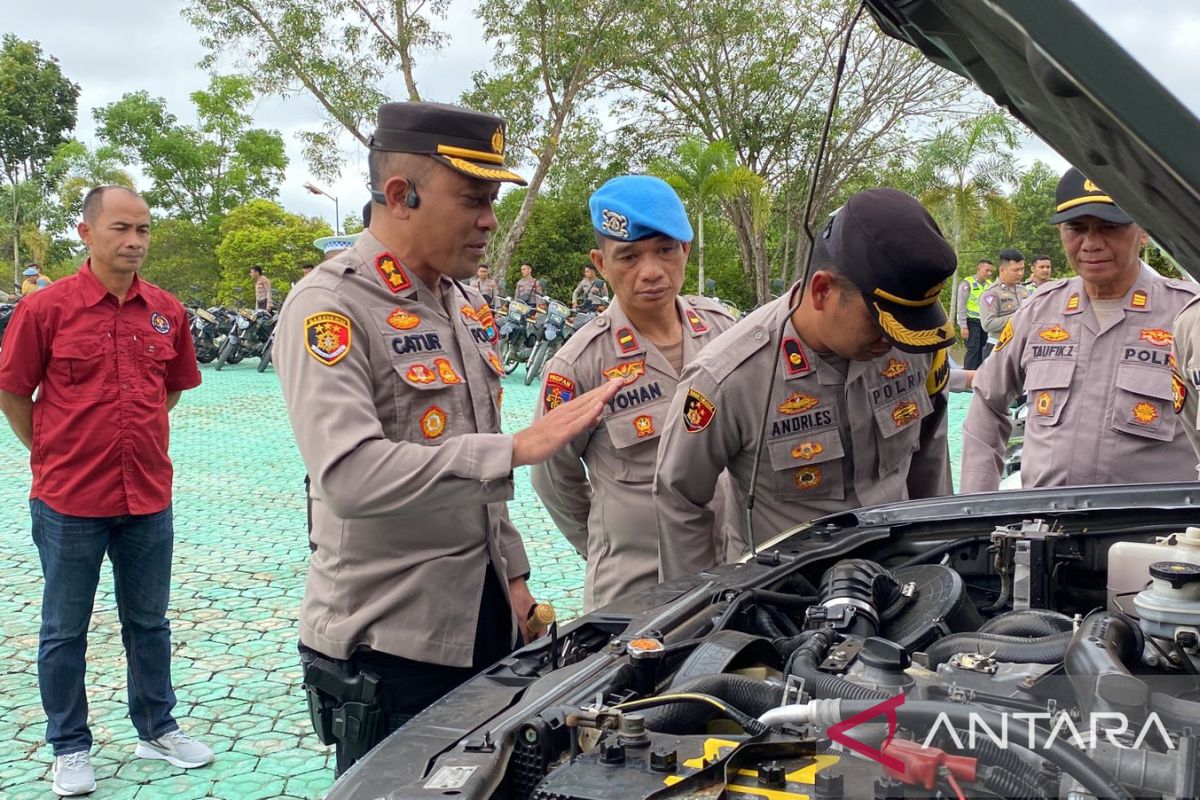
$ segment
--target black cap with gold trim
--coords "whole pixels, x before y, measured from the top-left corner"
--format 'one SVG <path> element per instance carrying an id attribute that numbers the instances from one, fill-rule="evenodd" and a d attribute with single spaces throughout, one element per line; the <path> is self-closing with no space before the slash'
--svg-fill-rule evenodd
<path id="1" fill-rule="evenodd" d="M 1093 216 L 1105 221 L 1120 224 L 1129 224 L 1134 221 L 1115 204 L 1114 200 L 1098 186 L 1075 167 L 1071 167 L 1061 178 L 1056 189 L 1056 213 L 1051 217 L 1050 222 L 1056 224 L 1084 216 Z"/>
<path id="2" fill-rule="evenodd" d="M 888 188 L 877 188 L 856 193 L 834 215 L 822 234 L 829 253 L 839 272 L 856 284 L 888 338 L 901 350 L 918 353 L 935 351 L 948 346 L 954 341 L 955 333 L 940 302 L 940 291 L 956 270 L 957 260 L 953 249 L 943 236 L 935 221 L 918 201 L 904 192 Z"/>
<path id="3" fill-rule="evenodd" d="M 377 126 L 368 143 L 370 149 L 429 155 L 449 167 L 469 176 L 483 180 L 527 185 L 526 180 L 504 165 L 505 121 L 499 117 L 447 104 L 416 102 L 383 103 L 378 109 Z"/>

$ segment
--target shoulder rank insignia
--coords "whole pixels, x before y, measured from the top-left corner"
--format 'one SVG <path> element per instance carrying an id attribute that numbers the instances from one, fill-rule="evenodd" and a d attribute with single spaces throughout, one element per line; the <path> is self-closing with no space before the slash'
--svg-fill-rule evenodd
<path id="1" fill-rule="evenodd" d="M 487 356 L 489 363 L 497 374 L 498 375 L 504 375 L 504 368 L 497 354 L 493 351 L 489 350 Z"/>
<path id="2" fill-rule="evenodd" d="M 822 482 L 822 472 L 820 466 L 808 466 L 796 470 L 793 477 L 794 484 L 796 488 L 804 490 L 811 490 L 820 486 Z"/>
<path id="3" fill-rule="evenodd" d="M 479 315 L 475 308 L 468 304 L 464 304 L 460 309 L 460 312 L 465 320 L 479 321 Z"/>
<path id="4" fill-rule="evenodd" d="M 443 358 L 437 358 L 434 361 L 438 376 L 443 384 L 451 385 L 463 383 L 462 379 L 455 371 L 453 367 L 447 359 Z"/>
<path id="5" fill-rule="evenodd" d="M 1080 296 L 1078 292 L 1071 294 L 1066 303 L 1065 310 L 1068 311 L 1078 311 L 1080 304 Z"/>
<path id="6" fill-rule="evenodd" d="M 698 313 L 693 308 L 688 307 L 685 312 L 688 321 L 694 333 L 698 334 L 707 332 L 708 328 Z"/>
<path id="7" fill-rule="evenodd" d="M 1000 351 L 1008 342 L 1012 340 L 1014 334 L 1011 320 L 1008 320 L 1002 330 L 994 349 L 994 351 Z"/>
<path id="8" fill-rule="evenodd" d="M 1131 307 L 1137 309 L 1145 309 L 1148 305 L 1148 294 L 1142 290 L 1137 290 L 1132 295 L 1130 303 Z"/>
<path id="9" fill-rule="evenodd" d="M 897 378 L 905 374 L 909 368 L 909 363 L 893 357 L 889 359 L 887 366 L 880 373 L 882 377 L 889 379 Z"/>
<path id="10" fill-rule="evenodd" d="M 1144 425 L 1152 425 L 1158 418 L 1158 411 L 1154 404 L 1147 402 L 1138 402 L 1132 410 L 1133 422 Z"/>
<path id="11" fill-rule="evenodd" d="M 344 358 L 351 349 L 352 337 L 350 320 L 342 314 L 331 312 L 323 312 L 305 317 L 305 346 L 310 355 L 320 363 L 327 366 L 332 366 Z"/>
<path id="12" fill-rule="evenodd" d="M 426 385 L 435 382 L 437 377 L 428 367 L 420 363 L 416 363 L 409 368 L 405 376 L 406 380 L 416 385 Z"/>
<path id="13" fill-rule="evenodd" d="M 784 356 L 786 372 L 788 377 L 796 377 L 807 374 L 812 370 L 799 339 L 792 337 L 783 339 L 781 347 Z"/>
<path id="14" fill-rule="evenodd" d="M 1156 346 L 1163 347 L 1170 346 L 1174 340 L 1173 334 L 1169 331 L 1162 329 L 1142 329 L 1140 335 L 1140 339 Z"/>
<path id="15" fill-rule="evenodd" d="M 892 417 L 897 428 L 901 428 L 906 426 L 918 419 L 920 414 L 918 406 L 913 401 L 902 401 L 896 405 L 892 413 Z"/>
<path id="16" fill-rule="evenodd" d="M 639 347 L 638 343 L 630 327 L 622 327 L 615 332 L 616 337 L 621 353 L 631 353 L 637 351 Z"/>
<path id="17" fill-rule="evenodd" d="M 639 359 L 639 360 L 628 362 L 603 370 L 604 377 L 608 379 L 621 379 L 624 385 L 628 386 L 633 383 L 641 376 L 645 374 L 645 359 Z"/>
<path id="18" fill-rule="evenodd" d="M 950 372 L 950 363 L 947 349 L 944 348 L 935 352 L 932 359 L 926 383 L 927 394 L 932 397 L 943 391 L 949 382 Z"/>
<path id="19" fill-rule="evenodd" d="M 399 330 L 408 330 L 413 328 L 420 324 L 420 316 L 400 309 L 395 309 L 387 318 L 388 324 L 392 327 Z"/>
<path id="20" fill-rule="evenodd" d="M 1047 341 L 1054 342 L 1059 342 L 1064 341 L 1070 338 L 1070 332 L 1060 325 L 1056 324 L 1053 326 L 1043 330 L 1039 333 L 1040 338 Z"/>
<path id="21" fill-rule="evenodd" d="M 544 389 L 544 410 L 548 412 L 569 401 L 574 397 L 576 384 L 573 380 L 554 373 L 547 373 Z"/>
<path id="22" fill-rule="evenodd" d="M 655 435 L 652 417 L 648 415 L 640 415 L 633 420 L 633 424 L 637 434 L 638 438 L 643 438 Z"/>
<path id="23" fill-rule="evenodd" d="M 1053 410 L 1053 398 L 1049 391 L 1043 391 L 1038 394 L 1035 405 L 1036 413 L 1040 416 L 1050 416 Z"/>
<path id="24" fill-rule="evenodd" d="M 683 419 L 685 430 L 689 433 L 699 433 L 708 427 L 715 416 L 716 407 L 706 396 L 694 389 L 689 389 L 683 407 Z"/>
<path id="25" fill-rule="evenodd" d="M 791 456 L 798 459 L 809 460 L 824 452 L 824 446 L 815 442 L 807 441 L 799 444 L 791 450 Z"/>
<path id="26" fill-rule="evenodd" d="M 1174 411 L 1178 414 L 1182 411 L 1187 395 L 1187 387 L 1178 375 L 1172 374 L 1173 406 Z"/>
<path id="27" fill-rule="evenodd" d="M 381 253 L 377 258 L 375 264 L 377 270 L 389 290 L 394 294 L 411 288 L 412 284 L 407 274 L 394 257 L 388 253 Z"/>
<path id="28" fill-rule="evenodd" d="M 819 404 L 819 400 L 812 396 L 798 392 L 792 392 L 790 396 L 782 403 L 778 407 L 779 412 L 786 415 L 793 415 L 805 412 L 813 408 Z"/>
<path id="29" fill-rule="evenodd" d="M 423 436 L 427 439 L 438 439 L 445 431 L 447 420 L 447 415 L 443 410 L 436 406 L 432 406 L 424 412 L 420 420 L 420 424 Z"/>

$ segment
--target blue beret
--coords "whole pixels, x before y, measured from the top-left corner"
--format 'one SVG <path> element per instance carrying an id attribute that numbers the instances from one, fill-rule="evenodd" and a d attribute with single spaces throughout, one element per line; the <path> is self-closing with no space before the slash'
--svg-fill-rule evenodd
<path id="1" fill-rule="evenodd" d="M 646 175 L 626 175 L 610 179 L 590 197 L 589 206 L 593 226 L 597 232 L 607 238 L 624 241 L 635 241 L 658 235 L 664 235 L 682 242 L 691 242 L 693 231 L 682 203 L 675 191 L 662 179 Z"/>

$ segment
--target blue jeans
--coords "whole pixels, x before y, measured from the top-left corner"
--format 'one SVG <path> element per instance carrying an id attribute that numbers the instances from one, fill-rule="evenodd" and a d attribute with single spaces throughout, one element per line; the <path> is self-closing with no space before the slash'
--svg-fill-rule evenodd
<path id="1" fill-rule="evenodd" d="M 48 719 L 47 738 L 57 756 L 90 749 L 93 740 L 87 724 L 88 706 L 84 687 L 87 635 L 102 561 L 106 551 L 113 566 L 115 593 L 126 659 L 129 714 L 140 739 L 154 739 L 179 727 L 170 713 L 177 702 L 170 679 L 170 632 L 167 614 L 173 545 L 172 507 L 156 514 L 98 518 L 63 515 L 36 499 L 30 501 L 33 539 L 38 548 L 45 581 L 38 655 L 38 675 L 42 703 Z"/>

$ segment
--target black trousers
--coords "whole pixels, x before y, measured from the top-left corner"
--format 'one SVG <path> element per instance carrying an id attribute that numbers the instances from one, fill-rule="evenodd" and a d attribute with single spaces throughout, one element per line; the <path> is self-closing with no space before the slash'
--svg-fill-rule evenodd
<path id="1" fill-rule="evenodd" d="M 314 655 L 343 666 L 352 675 L 363 673 L 373 674 L 380 680 L 379 703 L 386 722 L 371 746 L 375 746 L 417 714 L 485 668 L 512 652 L 516 645 L 511 636 L 511 610 L 507 590 L 502 586 L 493 569 L 488 565 L 482 596 L 471 667 L 454 667 L 417 661 L 371 650 L 365 647 L 357 649 L 348 660 L 333 659 L 300 644 L 301 662 Z M 344 773 L 356 760 L 347 756 L 339 741 L 336 746 L 336 776 Z"/>
<path id="2" fill-rule="evenodd" d="M 985 346 L 987 337 L 982 328 L 978 318 L 967 318 L 968 335 L 964 360 L 964 370 L 975 370 L 979 368 L 985 358 Z"/>

